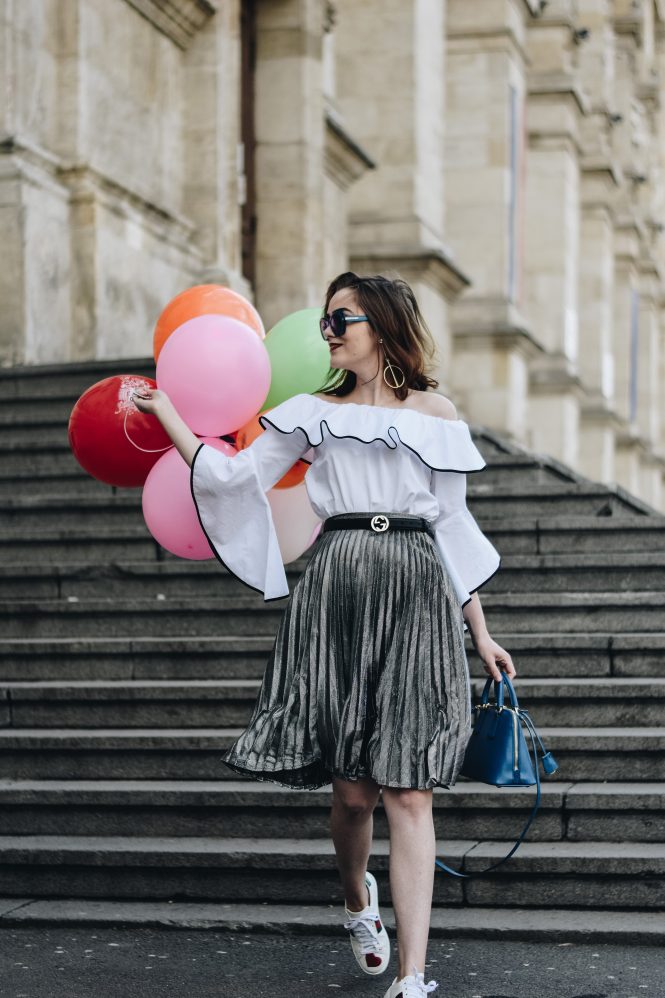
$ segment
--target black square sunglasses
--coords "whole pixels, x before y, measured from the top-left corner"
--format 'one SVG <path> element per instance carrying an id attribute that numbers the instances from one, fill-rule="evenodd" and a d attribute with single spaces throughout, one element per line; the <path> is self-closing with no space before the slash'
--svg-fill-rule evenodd
<path id="1" fill-rule="evenodd" d="M 324 340 L 326 339 L 325 332 L 329 326 L 334 336 L 343 336 L 349 323 L 368 321 L 367 317 L 363 315 L 358 316 L 352 315 L 347 315 L 342 308 L 334 310 L 330 315 L 323 316 L 319 321 L 321 335 Z"/>

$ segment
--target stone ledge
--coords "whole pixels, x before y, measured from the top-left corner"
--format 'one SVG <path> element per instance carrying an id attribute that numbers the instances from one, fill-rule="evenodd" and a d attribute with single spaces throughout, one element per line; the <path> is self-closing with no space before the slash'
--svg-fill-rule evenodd
<path id="1" fill-rule="evenodd" d="M 361 177 L 367 169 L 375 169 L 377 164 L 360 144 L 353 139 L 346 129 L 341 119 L 332 109 L 327 108 L 325 118 L 325 138 L 324 155 L 326 170 L 329 176 L 333 178 L 341 189 L 345 190 Z"/>
<path id="2" fill-rule="evenodd" d="M 172 901 L 98 901 L 85 899 L 51 900 L 9 898 L 0 900 L 0 924 L 91 926 L 131 925 L 200 930 L 221 929 L 246 932 L 291 933 L 315 935 L 341 932 L 339 910 L 325 906 L 265 904 L 224 904 Z M 630 912 L 603 910 L 507 908 L 451 905 L 432 909 L 430 932 L 431 937 L 529 940 L 546 942 L 583 941 L 662 945 L 665 936 L 665 914 L 658 912 Z M 391 907 L 383 906 L 384 922 L 391 931 L 396 927 Z"/>
<path id="3" fill-rule="evenodd" d="M 591 109 L 589 97 L 572 74 L 561 72 L 545 72 L 532 70 L 527 73 L 527 92 L 529 97 L 560 98 L 572 100 L 581 114 L 588 115 Z"/>
<path id="4" fill-rule="evenodd" d="M 160 31 L 182 49 L 186 49 L 197 32 L 218 9 L 218 0 L 125 0 Z"/>

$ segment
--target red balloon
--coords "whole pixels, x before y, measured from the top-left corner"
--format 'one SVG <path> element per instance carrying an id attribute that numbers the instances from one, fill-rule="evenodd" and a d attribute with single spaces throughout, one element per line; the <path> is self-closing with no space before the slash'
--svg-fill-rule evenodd
<path id="1" fill-rule="evenodd" d="M 153 379 L 138 375 L 122 374 L 106 378 L 87 389 L 75 404 L 69 419 L 68 433 L 70 446 L 79 464 L 92 476 L 107 484 L 123 487 L 138 487 L 143 485 L 150 470 L 172 443 L 156 417 L 139 411 L 132 400 L 132 392 L 158 387 Z"/>

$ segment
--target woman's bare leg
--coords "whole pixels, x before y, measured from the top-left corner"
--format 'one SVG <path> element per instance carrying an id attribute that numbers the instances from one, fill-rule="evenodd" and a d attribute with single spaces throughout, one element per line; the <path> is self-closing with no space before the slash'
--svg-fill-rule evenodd
<path id="1" fill-rule="evenodd" d="M 390 829 L 390 884 L 396 924 L 399 956 L 398 979 L 413 974 L 413 966 L 424 972 L 430 923 L 435 863 L 435 837 L 432 812 L 432 791 L 390 788 L 384 787 L 382 791 L 383 801 Z"/>
<path id="2" fill-rule="evenodd" d="M 351 911 L 360 911 L 369 904 L 368 893 L 364 879 L 372 843 L 373 823 L 373 812 L 380 796 L 380 788 L 374 780 L 367 778 L 351 781 L 333 778 L 333 802 L 330 817 L 330 827 L 347 908 Z"/>

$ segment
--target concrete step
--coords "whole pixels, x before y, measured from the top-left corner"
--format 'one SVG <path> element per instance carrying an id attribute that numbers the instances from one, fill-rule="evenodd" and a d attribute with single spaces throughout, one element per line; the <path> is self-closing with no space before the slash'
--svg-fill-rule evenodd
<path id="1" fill-rule="evenodd" d="M 141 506 L 141 489 L 121 490 L 115 495 L 94 495 L 83 497 L 63 496 L 29 497 L 22 496 L 0 502 L 0 521 L 4 528 L 21 534 L 33 531 L 51 531 L 62 528 L 74 529 L 78 526 L 91 528 L 97 526 L 106 530 L 135 526 L 144 524 Z"/>
<path id="2" fill-rule="evenodd" d="M 173 557 L 159 562 L 153 557 L 146 560 L 132 561 L 118 560 L 105 563 L 77 562 L 73 561 L 48 563 L 0 564 L 0 600 L 27 598 L 37 599 L 104 598 L 208 598 L 212 592 L 217 596 L 242 594 L 245 590 L 241 583 L 214 558 L 204 561 L 192 561 Z M 296 579 L 305 567 L 313 548 L 286 566 L 287 577 Z"/>
<path id="3" fill-rule="evenodd" d="M 3 681 L 34 680 L 211 679 L 249 679 L 262 677 L 275 635 L 233 635 L 225 636 L 175 635 L 171 637 L 37 638 L 14 639 L 0 638 L 0 677 Z M 527 677 L 642 676 L 662 677 L 665 652 L 665 633 L 630 633 L 610 635 L 599 632 L 560 633 L 550 632 L 519 633 L 492 629 L 492 635 L 512 656 L 520 680 Z M 484 671 L 467 633 L 465 646 L 472 676 L 485 677 Z"/>
<path id="4" fill-rule="evenodd" d="M 183 901 L 132 901 L 78 899 L 0 898 L 0 925 L 7 927 L 37 926 L 48 927 L 76 926 L 80 928 L 130 926 L 136 928 L 157 927 L 221 931 L 337 936 L 343 938 L 340 909 L 330 905 L 224 903 Z M 595 909 L 591 913 L 580 908 L 553 908 L 485 907 L 465 906 L 434 907 L 431 914 L 429 932 L 431 939 L 466 939 L 537 942 L 569 946 L 576 943 L 597 945 L 605 943 L 638 946 L 661 946 L 665 935 L 665 913 Z M 395 924 L 393 908 L 382 904 L 381 908 L 384 924 L 394 934 Z"/>
<path id="5" fill-rule="evenodd" d="M 588 553 L 608 552 L 626 554 L 632 552 L 665 550 L 665 517 L 654 515 L 629 517 L 607 517 L 553 516 L 532 518 L 526 517 L 510 522 L 494 518 L 478 521 L 480 527 L 498 549 L 501 555 L 528 554 L 542 555 L 571 553 L 578 556 Z"/>
<path id="6" fill-rule="evenodd" d="M 0 604 L 0 628 L 5 638 L 97 637 L 122 635 L 128 637 L 275 633 L 287 603 L 286 599 L 265 601 L 262 593 L 243 587 L 247 594 L 214 599 L 159 598 L 129 599 L 7 600 Z M 630 593 L 553 593 L 493 594 L 489 592 L 481 598 L 489 630 L 520 632 L 561 630 L 568 632 L 591 631 L 598 632 L 665 631 L 665 594 L 658 592 Z"/>
<path id="7" fill-rule="evenodd" d="M 329 815 L 332 798 L 330 787 L 305 793 L 265 782 L 253 781 L 58 781 L 0 780 L 0 834 L 70 834 L 204 836 L 279 838 L 295 836 L 326 838 L 330 836 Z M 468 838 L 482 835 L 513 842 L 529 814 L 535 798 L 534 789 L 501 790 L 462 780 L 453 790 L 435 789 L 433 803 L 435 826 L 442 836 Z M 538 819 L 533 826 L 532 840 L 556 840 L 564 838 L 568 816 L 564 808 L 565 794 L 572 784 L 544 784 Z M 643 808 L 625 825 L 636 833 L 639 821 L 647 826 L 662 789 L 659 785 L 639 798 L 638 806 Z M 384 808 L 380 802 L 374 814 L 374 834 L 380 838 L 389 836 Z M 616 810 L 611 802 L 608 809 L 619 816 L 633 814 L 619 801 Z M 600 794 L 597 805 L 606 813 L 608 808 Z M 593 794 L 588 813 L 595 814 L 596 799 Z"/>
<path id="8" fill-rule="evenodd" d="M 22 600 L 6 601 L 0 605 L 0 629 L 6 637 L 74 637 L 122 635 L 140 637 L 149 635 L 246 634 L 275 634 L 287 600 L 264 601 L 262 593 L 247 589 L 248 595 L 203 600 L 193 599 L 76 600 L 26 601 Z"/>
<path id="9" fill-rule="evenodd" d="M 491 581 L 491 591 L 495 593 L 535 592 L 576 592 L 613 591 L 617 592 L 659 590 L 665 589 L 665 562 L 661 553 L 653 551 L 632 551 L 624 552 L 598 550 L 593 552 L 573 553 L 523 554 L 503 554 L 500 570 Z"/>
<path id="10" fill-rule="evenodd" d="M 3 477 L 0 470 L 0 500 L 18 495 L 45 496 L 52 495 L 69 495 L 79 497 L 109 495 L 115 494 L 114 487 L 105 484 L 85 474 L 82 469 L 71 468 L 69 473 L 39 476 L 28 473 L 22 477 L 16 476 Z"/>
<path id="11" fill-rule="evenodd" d="M 24 728 L 100 728 L 126 727 L 131 728 L 192 728 L 245 726 L 249 721 L 260 686 L 260 680 L 226 679 L 177 681 L 169 680 L 106 680 L 19 682 L 0 682 L 0 726 Z M 657 726 L 665 713 L 665 678 L 627 678 L 608 677 L 575 679 L 521 679 L 515 683 L 520 705 L 528 710 L 536 726 L 551 725 L 566 727 Z M 473 681 L 474 702 L 479 701 L 484 682 L 480 679 Z"/>
<path id="12" fill-rule="evenodd" d="M 14 431 L 22 433 L 27 431 L 31 428 L 57 426 L 66 436 L 69 419 L 79 393 L 58 392 L 57 388 L 46 396 L 33 391 L 25 393 L 18 398 L 12 395 L 3 395 L 0 399 L 0 434 L 10 434 Z"/>
<path id="13" fill-rule="evenodd" d="M 564 728 L 573 727 L 592 728 L 658 726 L 665 715 L 665 677 L 638 678 L 611 676 L 613 677 L 568 679 L 556 677 L 516 680 L 516 692 L 520 705 L 526 707 L 536 726 L 546 725 Z M 480 680 L 472 683 L 478 700 L 483 685 Z"/>
<path id="14" fill-rule="evenodd" d="M 234 777 L 220 759 L 221 753 L 237 738 L 242 728 L 168 729 L 0 728 L 0 777 L 27 779 L 219 779 Z M 559 770 L 549 778 L 553 783 L 575 780 L 615 780 L 619 766 L 622 779 L 628 781 L 655 781 L 661 779 L 665 762 L 665 728 L 601 727 L 572 728 L 539 726 L 540 736 L 559 763 Z"/>
<path id="15" fill-rule="evenodd" d="M 29 480 L 44 476 L 78 475 L 82 477 L 89 477 L 76 461 L 65 435 L 64 439 L 44 443 L 37 437 L 30 446 L 22 445 L 20 441 L 4 440 L 0 446 L 0 480 L 11 480 L 19 483 L 23 480 Z"/>
<path id="16" fill-rule="evenodd" d="M 644 512 L 624 496 L 614 494 L 603 485 L 592 483 L 518 483 L 513 476 L 502 484 L 485 480 L 476 484 L 470 475 L 467 487 L 467 500 L 469 508 L 478 519 L 513 517 L 520 515 L 538 517 L 561 516 L 645 516 Z"/>
<path id="17" fill-rule="evenodd" d="M 0 834 L 177 836 L 282 838 L 293 836 L 328 838 L 331 787 L 305 793 L 266 782 L 245 781 L 33 780 L 1 779 L 0 784 Z M 528 841 L 665 841 L 665 826 L 661 820 L 665 797 L 665 783 L 557 783 L 543 782 L 540 809 L 528 833 Z M 435 788 L 433 795 L 434 824 L 438 837 L 487 839 L 514 842 L 533 805 L 534 788 L 496 788 L 462 779 L 451 789 Z M 388 825 L 381 801 L 374 814 L 374 836 L 388 837 Z"/>
<path id="18" fill-rule="evenodd" d="M 73 405 L 76 400 L 85 390 L 104 378 L 119 374 L 137 374 L 154 378 L 156 364 L 151 356 L 84 361 L 37 365 L 22 365 L 0 370 L 0 398 L 18 400 L 35 397 L 44 398 L 61 398 L 65 396 L 71 397 Z"/>
<path id="19" fill-rule="evenodd" d="M 138 521 L 135 525 L 104 529 L 98 529 L 94 527 L 80 527 L 56 528 L 51 531 L 32 531 L 27 535 L 0 527 L 0 564 L 32 563 L 43 564 L 71 559 L 77 562 L 85 561 L 96 564 L 102 564 L 115 560 L 143 560 L 151 558 L 159 561 L 167 555 L 150 534 L 146 526 Z"/>
<path id="20" fill-rule="evenodd" d="M 238 593 L 240 583 L 215 560 L 193 561 L 177 558 L 161 561 L 152 557 L 143 561 L 122 560 L 99 563 L 82 561 L 38 562 L 0 564 L 0 599 L 30 598 L 34 599 L 101 598 L 164 596 L 168 598 L 207 598 L 213 589 L 217 595 Z M 547 592 L 551 593 L 594 592 L 664 591 L 665 587 L 665 563 L 661 554 L 647 551 L 623 554 L 599 552 L 594 554 L 507 555 L 502 558 L 501 569 L 491 581 L 491 592 L 496 593 Z M 314 551 L 314 546 L 287 567 L 287 574 L 300 575 Z"/>
<path id="21" fill-rule="evenodd" d="M 3 896 L 54 897 L 185 898 L 282 903 L 339 904 L 343 902 L 332 841 L 298 837 L 273 840 L 246 838 L 59 836 L 0 836 L 0 886 Z M 512 905 L 539 908 L 549 905 L 650 911 L 659 906 L 665 886 L 665 845 L 661 843 L 600 842 L 524 842 L 508 863 L 494 873 L 464 882 L 443 875 L 435 876 L 433 906 L 456 904 L 487 906 L 504 903 L 508 889 Z M 479 870 L 505 853 L 506 843 L 443 839 L 436 842 L 437 855 L 469 871 Z M 370 861 L 385 902 L 390 903 L 388 875 L 389 841 L 375 839 Z"/>

